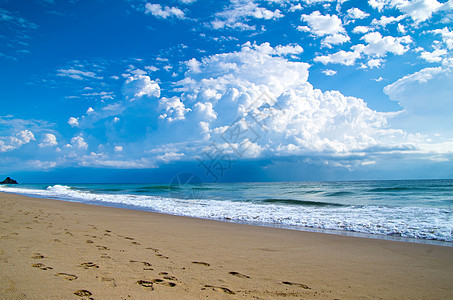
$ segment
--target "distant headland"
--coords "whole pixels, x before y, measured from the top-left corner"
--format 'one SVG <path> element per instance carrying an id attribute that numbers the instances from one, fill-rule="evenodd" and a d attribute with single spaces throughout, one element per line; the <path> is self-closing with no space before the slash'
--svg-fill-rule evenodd
<path id="1" fill-rule="evenodd" d="M 18 184 L 18 182 L 17 181 L 12 179 L 9 177 L 7 177 L 4 181 L 0 182 L 0 184 Z"/>

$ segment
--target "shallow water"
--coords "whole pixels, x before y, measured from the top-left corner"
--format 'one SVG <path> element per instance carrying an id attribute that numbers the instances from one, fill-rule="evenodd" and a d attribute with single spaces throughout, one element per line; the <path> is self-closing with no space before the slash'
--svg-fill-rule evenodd
<path id="1" fill-rule="evenodd" d="M 294 182 L 272 183 L 193 183 L 179 180 L 170 184 L 74 184 L 69 185 L 53 184 L 28 184 L 0 186 L 0 191 L 92 204 L 136 209 L 171 214 L 260 225 L 275 226 L 304 230 L 308 229 L 347 234 L 364 234 L 368 236 L 381 238 L 390 237 L 412 238 L 421 241 L 453 242 L 453 180 L 370 181 L 342 182 Z"/>

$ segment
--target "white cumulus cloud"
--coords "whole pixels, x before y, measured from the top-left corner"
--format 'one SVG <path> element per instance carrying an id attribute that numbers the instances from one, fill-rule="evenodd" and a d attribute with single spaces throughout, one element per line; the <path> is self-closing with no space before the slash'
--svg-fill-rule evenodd
<path id="1" fill-rule="evenodd" d="M 251 18 L 258 19 L 264 19 L 266 20 L 275 19 L 283 17 L 279 9 L 272 11 L 260 6 L 254 1 L 244 0 L 231 0 L 230 4 L 224 11 L 220 12 L 215 15 L 216 19 L 210 23 L 214 29 L 221 29 L 226 27 L 235 29 L 244 30 L 251 30 L 255 29 L 255 25 L 248 25 L 247 23 Z"/>
<path id="2" fill-rule="evenodd" d="M 271 47 L 268 43 L 260 45 L 245 43 L 240 51 L 214 55 L 204 58 L 200 63 L 196 72 L 190 69 L 186 72 L 185 78 L 178 83 L 185 103 L 195 103 L 183 122 L 199 122 L 199 135 L 208 138 L 206 142 L 219 141 L 218 147 L 231 154 L 237 154 L 245 158 L 254 158 L 270 155 L 300 155 L 320 151 L 326 153 L 347 153 L 353 151 L 366 149 L 380 144 L 396 135 L 394 130 L 386 130 L 387 114 L 371 110 L 362 99 L 347 97 L 336 91 L 323 91 L 316 89 L 308 82 L 308 67 L 306 63 L 292 61 L 277 55 L 276 47 Z M 329 70 L 324 73 L 333 75 L 335 71 Z M 234 132 L 243 132 L 243 136 L 239 137 Z"/>
<path id="3" fill-rule="evenodd" d="M 336 72 L 338 71 L 328 69 L 321 72 L 327 76 L 332 76 L 338 73 Z"/>
<path id="4" fill-rule="evenodd" d="M 88 148 L 88 143 L 85 141 L 83 137 L 79 135 L 80 136 L 75 136 L 71 139 L 71 143 L 74 148 L 85 150 Z"/>
<path id="5" fill-rule="evenodd" d="M 176 7 L 163 6 L 159 4 L 156 4 L 146 3 L 145 8 L 145 12 L 146 14 L 150 14 L 156 17 L 166 19 L 171 17 L 175 17 L 179 19 L 183 19 L 185 17 L 184 12 L 180 9 Z"/>
<path id="6" fill-rule="evenodd" d="M 156 97 L 156 98 L 160 97 L 160 89 L 159 84 L 155 81 L 150 79 L 150 77 L 145 75 L 135 75 L 133 76 L 129 76 L 125 81 L 122 88 L 122 93 L 126 100 L 130 100 L 131 101 L 136 100 L 143 97 Z"/>
<path id="7" fill-rule="evenodd" d="M 341 19 L 336 15 L 328 15 L 330 14 L 323 15 L 318 11 L 314 11 L 309 15 L 303 14 L 301 17 L 302 20 L 307 22 L 311 33 L 317 36 L 326 36 L 322 42 L 324 46 L 329 46 L 333 44 L 341 44 L 350 40 L 347 35 L 342 23 Z"/>
<path id="8" fill-rule="evenodd" d="M 78 118 L 72 117 L 71 116 L 68 120 L 68 124 L 72 127 L 76 127 L 79 126 Z"/>
<path id="9" fill-rule="evenodd" d="M 172 122 L 178 120 L 184 120 L 185 118 L 185 114 L 190 111 L 192 110 L 190 109 L 185 107 L 184 103 L 177 97 L 168 98 L 164 97 L 160 99 L 159 100 L 159 107 L 163 112 L 159 117 L 160 119 L 164 119 L 170 121 L 168 122 Z"/>
<path id="10" fill-rule="evenodd" d="M 369 0 L 368 2 L 372 7 L 381 11 L 385 8 L 395 8 L 399 10 L 412 19 L 416 24 L 427 20 L 435 13 L 441 10 L 452 10 L 449 3 L 450 1 L 442 4 L 436 0 Z"/>
<path id="11" fill-rule="evenodd" d="M 55 135 L 53 134 L 47 133 L 49 134 L 45 134 L 43 139 L 41 143 L 37 146 L 42 147 L 49 147 L 58 145 L 57 139 Z"/>
<path id="12" fill-rule="evenodd" d="M 347 10 L 347 12 L 348 16 L 353 19 L 363 19 L 369 16 L 369 14 L 364 12 L 358 8 L 354 8 L 356 7 Z"/>
<path id="13" fill-rule="evenodd" d="M 6 137 L 0 137 L 0 152 L 4 152 L 11 151 L 20 147 L 25 144 L 27 144 L 35 140 L 34 134 L 29 130 L 22 130 L 14 135 Z"/>

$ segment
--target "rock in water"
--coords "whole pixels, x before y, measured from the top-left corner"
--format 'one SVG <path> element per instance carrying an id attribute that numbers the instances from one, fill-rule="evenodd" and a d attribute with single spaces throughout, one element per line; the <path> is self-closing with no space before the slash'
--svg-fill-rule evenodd
<path id="1" fill-rule="evenodd" d="M 4 181 L 0 182 L 0 184 L 18 184 L 18 182 L 17 181 L 12 179 L 9 177 L 7 177 Z"/>

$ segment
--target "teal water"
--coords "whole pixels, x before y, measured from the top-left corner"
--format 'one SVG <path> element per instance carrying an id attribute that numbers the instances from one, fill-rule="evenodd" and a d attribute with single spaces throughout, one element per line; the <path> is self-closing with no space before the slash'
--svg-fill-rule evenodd
<path id="1" fill-rule="evenodd" d="M 129 208 L 177 215 L 271 226 L 278 226 L 303 230 L 318 230 L 346 234 L 362 234 L 379 238 L 398 237 L 426 241 L 453 242 L 453 180 L 368 181 L 342 182 L 295 182 L 273 183 L 213 183 L 205 184 L 182 177 L 168 184 L 55 184 L 23 184 L 16 186 L 0 186 L 0 191 L 92 204 Z"/>

